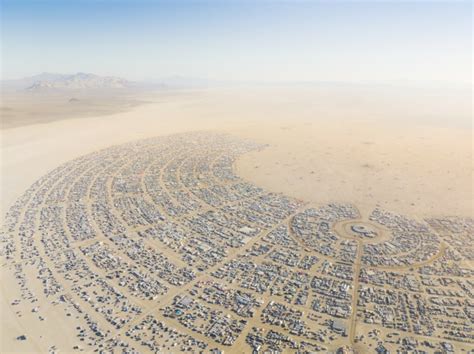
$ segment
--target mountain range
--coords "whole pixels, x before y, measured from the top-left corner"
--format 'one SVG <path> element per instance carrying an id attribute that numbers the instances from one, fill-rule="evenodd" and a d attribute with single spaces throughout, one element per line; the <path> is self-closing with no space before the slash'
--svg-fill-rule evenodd
<path id="1" fill-rule="evenodd" d="M 100 76 L 93 74 L 80 72 L 72 75 L 54 74 L 43 73 L 34 78 L 36 80 L 29 86 L 25 89 L 32 91 L 55 89 L 113 89 L 129 88 L 132 84 L 130 81 L 122 78 L 109 76 Z"/>
<path id="2" fill-rule="evenodd" d="M 123 89 L 135 87 L 135 83 L 119 77 L 107 76 L 101 76 L 89 73 L 85 73 L 79 72 L 75 74 L 68 74 L 46 73 L 47 72 L 17 80 L 2 81 L 2 87 L 19 90 L 24 90 L 30 92 L 41 92 L 65 90 L 99 89 Z"/>

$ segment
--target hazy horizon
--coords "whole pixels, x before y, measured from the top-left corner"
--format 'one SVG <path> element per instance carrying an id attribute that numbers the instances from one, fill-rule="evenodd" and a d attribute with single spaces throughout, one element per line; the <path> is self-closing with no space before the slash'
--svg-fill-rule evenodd
<path id="1" fill-rule="evenodd" d="M 46 72 L 62 73 L 89 72 L 100 75 L 120 76 L 135 81 L 154 80 L 173 76 L 223 81 L 288 83 L 293 82 L 435 82 L 470 83 L 472 68 L 472 6 L 470 2 L 417 2 L 301 1 L 296 3 L 269 1 L 254 3 L 247 1 L 137 1 L 121 0 L 107 1 L 81 0 L 73 2 L 30 0 L 4 0 L 2 6 L 2 79 L 14 79 Z"/>

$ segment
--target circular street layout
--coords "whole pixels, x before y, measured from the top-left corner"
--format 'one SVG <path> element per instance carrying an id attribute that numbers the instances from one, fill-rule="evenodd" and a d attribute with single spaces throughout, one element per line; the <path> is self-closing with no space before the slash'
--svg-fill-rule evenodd
<path id="1" fill-rule="evenodd" d="M 8 339 L 15 343 L 28 342 L 39 352 L 69 352 L 92 351 L 124 353 L 162 352 L 303 352 L 350 350 L 361 352 L 408 351 L 421 345 L 427 352 L 466 351 L 473 348 L 474 282 L 472 263 L 474 256 L 474 221 L 468 218 L 444 217 L 421 220 L 376 208 L 367 216 L 361 216 L 356 206 L 349 203 L 337 203 L 315 206 L 280 194 L 270 193 L 245 181 L 234 173 L 233 165 L 238 156 L 265 146 L 223 134 L 197 132 L 143 140 L 101 150 L 63 164 L 34 183 L 7 212 L 1 237 L 2 284 L 2 295 L 24 332 Z"/>

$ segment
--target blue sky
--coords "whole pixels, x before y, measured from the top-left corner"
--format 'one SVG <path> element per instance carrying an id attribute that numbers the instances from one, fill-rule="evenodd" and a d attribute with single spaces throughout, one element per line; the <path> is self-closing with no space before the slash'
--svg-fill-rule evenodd
<path id="1" fill-rule="evenodd" d="M 43 72 L 91 72 L 104 75 L 116 75 L 138 80 L 178 75 L 223 80 L 280 81 L 438 81 L 467 82 L 471 81 L 472 41 L 472 4 L 468 1 L 431 2 L 385 1 L 219 1 L 85 0 L 2 0 L 2 78 L 15 78 Z"/>

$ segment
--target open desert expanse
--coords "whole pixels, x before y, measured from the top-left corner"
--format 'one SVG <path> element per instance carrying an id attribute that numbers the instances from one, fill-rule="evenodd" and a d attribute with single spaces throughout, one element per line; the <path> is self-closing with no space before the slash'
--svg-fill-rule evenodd
<path id="1" fill-rule="evenodd" d="M 357 251 L 345 269 L 352 285 L 343 282 L 347 293 L 337 305 L 346 309 L 341 322 L 332 322 L 331 351 L 344 345 L 351 345 L 363 352 L 376 343 L 366 335 L 374 329 L 361 321 L 362 311 L 357 309 L 357 298 L 370 302 L 372 298 L 358 284 L 362 263 L 374 269 L 400 268 L 401 276 L 411 277 L 413 268 L 429 264 L 439 266 L 438 258 L 445 256 L 446 243 L 429 237 L 423 239 L 411 258 L 405 256 L 406 249 L 397 250 L 396 265 L 389 256 L 374 260 L 361 252 L 375 242 L 383 245 L 396 232 L 383 226 L 384 216 L 377 214 L 377 207 L 404 215 L 414 220 L 446 216 L 473 217 L 472 138 L 469 91 L 357 85 L 310 85 L 283 87 L 270 86 L 150 93 L 134 99 L 148 104 L 138 105 L 121 112 L 94 116 L 90 111 L 62 119 L 62 115 L 41 124 L 27 124 L 27 116 L 22 116 L 22 126 L 1 130 L 2 214 L 38 179 L 62 164 L 87 154 L 96 153 L 108 164 L 115 145 L 136 141 L 145 158 L 159 165 L 161 157 L 151 155 L 163 151 L 163 160 L 172 156 L 160 139 L 149 146 L 143 139 L 168 136 L 179 133 L 192 133 L 169 138 L 176 148 L 179 170 L 187 192 L 196 177 L 204 187 L 208 182 L 195 172 L 197 164 L 188 171 L 182 162 L 193 158 L 193 147 L 208 144 L 205 151 L 196 150 L 194 159 L 203 161 L 225 149 L 242 149 L 232 166 L 236 174 L 256 190 L 280 193 L 288 210 L 270 208 L 301 243 L 298 258 L 317 261 L 314 284 L 327 260 L 345 260 L 340 253 L 328 256 L 305 236 L 305 222 L 311 225 L 314 209 L 357 220 L 331 225 L 337 234 L 337 253 L 352 241 Z M 9 321 L 2 327 L 1 352 L 46 352 L 75 347 L 85 325 L 78 309 L 90 306 L 102 311 L 86 292 L 91 289 L 108 298 L 105 283 L 95 279 L 92 286 L 81 279 L 80 270 L 66 279 L 60 291 L 42 282 L 35 269 L 49 280 L 42 270 L 59 268 L 62 260 L 55 261 L 54 252 L 70 245 L 56 244 L 59 248 L 50 251 L 46 243 L 40 254 L 35 253 L 40 244 L 37 237 L 35 246 L 21 240 L 21 247 L 47 263 L 29 264 L 24 253 L 16 253 L 8 271 L 2 272 L 1 316 Z M 215 272 L 225 273 L 229 261 L 237 261 L 242 254 L 258 263 L 265 259 L 257 250 L 268 244 L 267 235 L 278 235 L 278 225 L 262 218 L 260 222 L 265 233 L 242 238 L 240 254 L 231 247 L 222 262 L 212 265 L 174 287 L 157 290 L 158 303 L 123 290 L 144 312 L 125 311 L 112 318 L 105 310 L 97 325 L 118 329 L 110 334 L 114 338 L 124 338 L 128 324 L 147 324 L 149 313 L 198 340 L 193 345 L 207 339 L 196 324 L 192 332 L 178 317 L 183 311 L 170 306 L 183 306 L 190 311 L 189 299 L 204 286 L 212 287 Z M 235 330 L 239 336 L 230 351 L 243 352 L 250 350 L 248 344 L 262 334 L 250 330 L 252 323 L 267 331 L 275 329 L 273 316 L 281 310 L 271 299 L 283 300 L 278 294 L 271 297 L 264 293 L 261 307 L 254 297 L 257 314 L 244 329 Z M 113 238 L 97 237 L 91 234 L 76 242 L 64 255 L 79 249 L 85 256 L 88 270 L 107 266 L 94 261 L 108 252 L 125 255 L 126 249 Z M 157 240 L 150 238 L 146 243 L 165 255 L 181 272 L 187 264 Z M 37 294 L 48 291 L 64 295 L 52 303 L 41 300 L 33 305 L 16 300 L 35 298 L 25 290 Z M 112 166 L 102 169 L 92 154 L 84 162 L 84 171 L 90 167 L 99 173 L 116 173 Z M 308 312 L 303 317 L 316 328 L 329 318 L 327 314 Z M 121 145 L 118 156 L 134 156 L 134 145 Z M 226 292 L 236 291 L 238 286 L 224 276 L 220 286 L 228 280 Z M 387 343 L 391 343 L 391 330 L 378 326 Z M 215 133 L 237 138 L 249 143 L 228 142 Z M 29 287 L 6 286 L 27 279 Z M 239 229 L 240 234 L 257 232 L 246 225 Z M 81 318 L 80 333 L 74 333 L 75 319 Z M 64 327 L 69 331 L 59 338 L 54 334 Z M 303 314 L 282 307 L 297 319 Z M 342 206 L 327 210 L 324 206 L 334 202 Z M 144 268 L 146 264 L 136 259 L 135 267 Z M 187 202 L 205 203 L 192 196 Z M 345 202 L 357 206 L 358 212 L 347 207 Z M 170 304 L 158 312 L 156 304 Z M 130 225 L 130 232 L 145 229 Z M 174 182 L 165 182 L 164 186 L 171 190 Z M 469 344 L 459 342 L 457 348 L 467 348 Z M 48 331 L 44 332 L 42 322 L 46 318 Z M 188 157 L 180 161 L 181 148 Z M 264 198 L 276 198 L 274 194 L 263 194 Z M 115 202 L 117 216 L 122 208 Z M 17 340 L 24 333 L 29 340 Z M 153 171 L 143 170 L 140 178 Z M 267 206 L 275 201 L 262 199 Z M 118 317 L 123 318 L 124 323 L 116 324 Z M 267 257 L 274 256 L 279 245 Z M 423 227 L 412 231 L 424 233 Z M 193 176 L 186 180 L 183 172 Z M 78 226 L 88 223 L 83 218 Z M 24 268 L 11 268 L 22 263 Z M 325 293 L 314 298 L 327 298 Z M 122 215 L 126 223 L 134 223 Z M 176 170 L 163 168 L 171 174 Z M 27 212 L 23 221 L 28 225 Z M 118 345 L 114 341 L 103 345 Z"/>
<path id="2" fill-rule="evenodd" d="M 112 145 L 143 138 L 199 130 L 223 131 L 269 145 L 263 150 L 245 155 L 236 163 L 237 171 L 244 178 L 262 187 L 318 204 L 330 201 L 350 201 L 370 208 L 378 204 L 396 211 L 422 216 L 435 215 L 455 215 L 472 216 L 473 160 L 470 90 L 454 90 L 409 88 L 386 86 L 377 87 L 365 86 L 322 86 L 320 87 L 274 87 L 197 90 L 179 93 L 161 92 L 132 98 L 136 102 L 148 102 L 123 112 L 102 116 L 102 111 L 94 117 L 93 105 L 84 117 L 83 112 L 77 112 L 80 118 L 56 119 L 45 124 L 36 124 L 35 111 L 23 115 L 16 113 L 23 124 L 30 118 L 32 124 L 12 129 L 2 129 L 2 210 L 6 208 L 35 180 L 58 165 L 71 159 Z M 60 106 L 54 116 L 63 117 L 64 109 Z M 25 107 L 30 107 L 31 102 L 25 101 Z M 32 102 L 38 102 L 38 97 L 32 97 Z M 49 114 L 40 110 L 36 114 Z"/>

